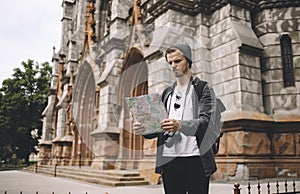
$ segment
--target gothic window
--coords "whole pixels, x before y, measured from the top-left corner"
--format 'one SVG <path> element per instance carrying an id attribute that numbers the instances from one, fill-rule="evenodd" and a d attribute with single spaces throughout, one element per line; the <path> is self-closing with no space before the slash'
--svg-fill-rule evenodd
<path id="1" fill-rule="evenodd" d="M 293 62 L 293 54 L 292 49 L 291 38 L 287 35 L 283 35 L 280 40 L 281 52 L 282 63 L 283 71 L 284 87 L 296 86 L 295 85 L 294 73 Z"/>
<path id="2" fill-rule="evenodd" d="M 104 38 L 104 37 L 110 33 L 111 14 L 111 7 L 112 1 L 110 0 L 108 1 L 101 1 L 99 11 L 96 17 L 98 18 L 96 30 L 99 38 L 100 38 L 100 40 Z"/>

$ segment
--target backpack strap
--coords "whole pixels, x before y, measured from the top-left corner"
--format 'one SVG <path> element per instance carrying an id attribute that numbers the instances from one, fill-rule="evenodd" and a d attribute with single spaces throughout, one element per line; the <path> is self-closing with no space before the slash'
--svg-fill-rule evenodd
<path id="1" fill-rule="evenodd" d="M 162 94 L 161 99 L 164 105 L 166 110 L 167 110 L 167 101 L 168 97 L 172 94 L 174 89 L 173 90 L 173 86 L 170 86 L 168 87 L 164 90 Z"/>
<path id="2" fill-rule="evenodd" d="M 204 87 L 206 86 L 208 82 L 201 80 L 200 79 L 196 77 L 197 78 L 193 79 L 192 84 L 193 85 L 195 90 L 198 97 L 198 102 L 200 102 L 200 98 L 201 99 Z"/>
<path id="3" fill-rule="evenodd" d="M 194 80 L 191 76 L 192 84 L 193 85 L 195 90 L 198 97 L 198 102 L 200 102 L 200 98 L 201 99 L 204 87 L 209 83 L 198 78 L 196 76 Z M 168 87 L 163 91 L 162 96 L 162 101 L 164 104 L 166 108 L 167 106 L 167 100 L 169 96 L 170 95 L 172 94 L 176 85 L 176 82 L 172 84 L 173 85 Z"/>
<path id="4" fill-rule="evenodd" d="M 201 79 L 196 78 L 192 81 L 195 83 L 193 83 L 196 93 L 198 97 L 198 102 L 200 102 L 200 98 L 201 99 L 204 87 L 208 84 L 208 82 L 200 80 Z M 215 119 L 220 122 L 221 114 L 221 113 L 225 111 L 226 109 L 224 105 L 220 99 L 218 98 L 216 98 L 216 112 Z M 217 138 L 215 142 L 212 146 L 213 153 L 216 154 L 217 154 L 219 150 L 220 140 L 220 139 L 223 135 L 223 133 L 221 131 Z M 220 130 L 221 127 L 219 123 L 213 127 L 216 127 Z"/>

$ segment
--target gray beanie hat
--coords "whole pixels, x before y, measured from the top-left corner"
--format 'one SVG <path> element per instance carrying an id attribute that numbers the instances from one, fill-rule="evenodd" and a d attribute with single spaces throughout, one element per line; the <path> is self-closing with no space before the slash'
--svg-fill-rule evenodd
<path id="1" fill-rule="evenodd" d="M 188 62 L 191 69 L 192 62 L 192 58 L 191 49 L 189 45 L 182 44 L 178 44 L 173 46 L 172 46 L 167 49 L 165 55 L 166 61 L 167 59 L 167 55 L 169 52 L 169 50 L 174 49 L 174 48 L 180 50 L 183 54 Z"/>

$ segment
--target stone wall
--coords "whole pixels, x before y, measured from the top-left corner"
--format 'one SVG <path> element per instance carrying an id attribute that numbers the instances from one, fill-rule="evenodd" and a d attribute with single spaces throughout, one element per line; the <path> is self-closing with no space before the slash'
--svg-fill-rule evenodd
<path id="1" fill-rule="evenodd" d="M 210 17 L 210 42 L 209 47 L 211 51 L 210 56 L 211 54 L 212 61 L 210 65 L 211 71 L 211 77 L 210 81 L 215 88 L 217 96 L 221 97 L 227 108 L 227 111 L 237 111 L 264 112 L 262 97 L 261 98 L 262 91 L 261 84 L 260 63 L 259 56 L 254 52 L 250 52 L 244 47 L 251 47 L 254 51 L 259 52 L 262 48 L 259 42 L 251 28 L 251 24 L 250 11 L 228 4 L 219 10 L 215 11 Z"/>
<path id="2" fill-rule="evenodd" d="M 292 113 L 299 110 L 300 104 L 299 99 L 300 91 L 299 87 L 300 73 L 299 61 L 300 51 L 300 40 L 299 27 L 298 23 L 300 18 L 299 13 L 299 8 L 295 7 L 289 7 L 291 8 L 271 9 L 267 9 L 262 11 L 257 14 L 254 21 L 254 29 L 264 48 L 264 54 L 262 58 L 262 64 L 261 64 L 263 73 L 262 77 L 263 81 L 263 88 L 265 109 L 268 114 L 275 114 L 279 115 Z M 283 34 L 288 34 L 292 41 L 294 71 L 296 86 L 285 88 L 283 84 L 283 78 L 281 54 L 280 43 L 280 39 Z"/>
<path id="3" fill-rule="evenodd" d="M 204 21 L 209 28 L 209 39 L 210 57 L 210 69 L 206 68 L 209 80 L 213 85 L 217 94 L 225 103 L 227 110 L 223 116 L 225 122 L 222 131 L 225 133 L 221 139 L 220 152 L 216 158 L 218 163 L 218 170 L 213 178 L 219 180 L 234 180 L 263 178 L 283 176 L 288 177 L 293 177 L 299 175 L 300 168 L 297 164 L 299 160 L 297 139 L 298 134 L 288 128 L 283 128 L 282 121 L 299 121 L 299 110 L 296 114 L 297 104 L 296 96 L 300 94 L 297 87 L 282 89 L 277 93 L 269 93 L 266 99 L 266 87 L 269 83 L 266 80 L 266 73 L 261 74 L 262 67 L 265 65 L 261 59 L 273 60 L 277 56 L 277 61 L 281 61 L 281 57 L 279 41 L 277 41 L 277 50 L 269 50 L 264 44 L 268 44 L 275 49 L 274 40 L 269 40 L 263 43 L 257 33 L 257 28 L 253 32 L 252 27 L 256 23 L 251 19 L 256 17 L 249 10 L 231 5 L 227 5 L 208 16 Z M 279 73 L 270 69 L 265 72 L 274 73 L 273 80 L 277 79 L 274 84 L 278 84 L 283 85 L 282 76 L 282 66 Z M 297 10 L 294 8 L 274 11 L 281 16 L 285 13 L 292 18 L 290 23 L 297 21 L 290 10 Z M 269 113 L 270 103 L 276 110 L 284 108 L 284 110 L 290 109 L 290 111 L 281 112 L 277 111 L 280 115 L 271 116 L 264 113 Z M 298 59 L 297 41 L 293 40 L 294 61 Z M 295 32 L 296 28 L 290 28 L 291 36 L 298 36 Z M 289 127 L 299 129 L 299 122 Z M 272 32 L 267 31 L 266 36 L 274 36 Z M 240 120 L 246 124 L 239 125 L 239 120 L 243 118 L 247 120 Z M 295 64 L 295 74 L 298 72 L 298 64 Z M 296 87 L 298 85 L 297 80 L 298 75 L 295 75 L 296 83 Z M 274 99 L 268 102 L 267 98 Z M 278 79 L 281 79 L 281 83 L 278 83 Z M 278 132 L 286 130 L 286 133 Z M 282 23 L 277 23 L 277 27 Z M 278 30 L 278 34 L 283 33 Z M 290 119 L 287 115 L 290 114 Z M 230 124 L 233 121 L 234 125 Z"/>
<path id="4" fill-rule="evenodd" d="M 298 177 L 300 172 L 299 159 L 299 122 L 284 123 L 269 121 L 241 120 L 239 121 L 225 122 L 223 126 L 223 135 L 220 142 L 220 150 L 216 158 L 218 167 L 218 171 L 214 174 L 213 178 L 217 180 L 233 180 L 260 179 L 274 177 Z"/>
<path id="5" fill-rule="evenodd" d="M 227 109 L 222 118 L 224 122 L 220 150 L 217 156 L 218 170 L 213 178 L 219 180 L 233 180 L 276 177 L 296 177 L 300 173 L 299 160 L 300 150 L 299 117 L 300 44 L 299 25 L 299 8 L 271 5 L 261 1 L 257 6 L 250 1 L 242 1 L 229 3 L 219 0 L 214 3 L 207 1 L 170 1 L 156 0 L 142 1 L 141 5 L 143 25 L 132 26 L 129 11 L 133 1 L 127 0 L 95 1 L 94 27 L 97 40 L 90 45 L 85 39 L 86 1 L 78 1 L 64 1 L 63 6 L 61 48 L 53 56 L 53 74 L 49 99 L 49 107 L 44 111 L 43 138 L 40 159 L 46 164 L 46 160 L 64 159 L 64 165 L 79 164 L 68 159 L 77 157 L 79 141 L 75 134 L 83 129 L 80 125 L 72 131 L 72 142 L 51 142 L 57 138 L 65 139 L 67 131 L 66 125 L 77 121 L 69 121 L 67 109 L 73 106 L 69 101 L 61 99 L 59 110 L 55 108 L 57 104 L 56 98 L 60 99 L 61 95 L 70 94 L 83 86 L 79 77 L 81 65 L 89 65 L 95 82 L 96 112 L 89 129 L 91 133 L 86 138 L 93 143 L 81 153 L 88 166 L 92 160 L 92 167 L 102 169 L 112 169 L 137 168 L 157 182 L 158 176 L 153 176 L 156 140 L 142 140 L 123 130 L 123 124 L 130 125 L 130 120 L 124 121 L 123 113 L 116 114 L 114 107 L 118 97 L 118 85 L 124 65 L 124 57 L 133 46 L 141 51 L 147 64 L 148 72 L 148 93 L 160 92 L 174 81 L 169 66 L 165 61 L 164 50 L 175 43 L 185 43 L 191 45 L 193 54 L 192 74 L 210 82 L 218 96 L 224 103 Z M 295 87 L 284 88 L 281 61 L 280 38 L 284 34 L 288 34 L 292 40 L 294 69 L 295 73 Z M 123 143 L 132 139 L 137 144 L 143 144 L 143 158 L 137 150 L 138 157 L 127 157 L 131 145 Z M 61 63 L 63 66 L 64 78 L 59 77 Z M 70 81 L 74 72 L 75 87 Z M 65 60 L 61 58 L 61 54 L 67 55 Z M 92 155 L 88 149 L 92 149 Z"/>

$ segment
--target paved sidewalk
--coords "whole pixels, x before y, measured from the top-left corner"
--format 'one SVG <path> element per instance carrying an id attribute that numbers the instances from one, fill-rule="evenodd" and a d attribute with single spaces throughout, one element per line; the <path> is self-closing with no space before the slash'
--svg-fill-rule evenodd
<path id="1" fill-rule="evenodd" d="M 67 194 L 71 191 L 71 194 L 86 194 L 86 192 L 89 194 L 105 194 L 105 192 L 112 194 L 164 194 L 162 185 L 144 186 L 137 186 L 115 187 L 111 187 L 80 182 L 72 180 L 54 177 L 38 174 L 36 174 L 18 171 L 0 171 L 0 194 L 4 194 L 5 189 L 8 194 L 19 194 L 21 190 L 23 194 L 35 194 L 37 190 L 39 194 L 52 194 L 53 191 L 56 194 Z M 233 193 L 232 184 L 211 184 L 211 193 L 226 193 L 230 194 Z"/>
<path id="2" fill-rule="evenodd" d="M 20 194 L 20 190 L 24 194 L 34 194 L 38 191 L 39 194 L 52 194 L 53 191 L 56 194 L 69 194 L 69 192 L 72 194 L 106 194 L 104 193 L 113 194 L 164 194 L 162 185 L 144 186 L 111 187 L 80 182 L 72 180 L 31 173 L 18 171 L 0 171 L 0 194 L 4 194 L 4 191 L 7 191 L 7 194 Z M 210 185 L 210 194 L 233 194 L 233 183 L 218 183 L 212 182 Z M 242 186 L 241 194 L 247 194 L 247 188 L 246 182 L 241 182 Z M 266 184 L 262 181 L 262 188 L 263 194 L 265 192 Z M 297 190 L 300 190 L 300 183 L 299 178 L 296 183 L 297 187 Z M 257 186 L 252 186 L 253 190 L 253 194 L 257 193 L 256 190 Z M 281 188 L 284 189 L 283 184 L 285 183 L 281 182 Z M 274 185 L 272 190 L 275 191 Z"/>

